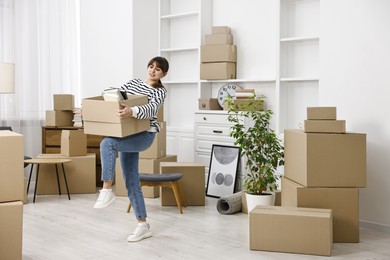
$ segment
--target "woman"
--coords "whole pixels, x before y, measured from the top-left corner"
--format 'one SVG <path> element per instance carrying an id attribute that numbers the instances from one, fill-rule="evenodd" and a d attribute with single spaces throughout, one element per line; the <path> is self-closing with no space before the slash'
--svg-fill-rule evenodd
<path id="1" fill-rule="evenodd" d="M 100 144 L 102 175 L 103 187 L 93 208 L 104 208 L 110 205 L 115 199 L 115 195 L 112 191 L 112 182 L 114 178 L 115 164 L 118 151 L 124 179 L 127 190 L 138 224 L 134 232 L 129 235 L 128 242 L 134 242 L 139 241 L 145 238 L 151 237 L 150 226 L 146 220 L 147 215 L 142 191 L 140 186 L 138 166 L 139 160 L 139 152 L 143 151 L 150 147 L 155 137 L 156 133 L 160 131 L 160 127 L 157 121 L 157 113 L 159 108 L 163 105 L 167 92 L 160 80 L 167 74 L 169 67 L 168 61 L 162 57 L 155 57 L 149 61 L 147 68 L 147 78 L 145 81 L 138 79 L 132 79 L 120 88 L 130 94 L 137 94 L 146 95 L 148 99 L 148 103 L 144 105 L 131 107 L 127 106 L 122 106 L 117 115 L 121 118 L 133 117 L 139 119 L 150 118 L 150 129 L 146 131 L 121 138 L 113 137 L 105 137 Z"/>

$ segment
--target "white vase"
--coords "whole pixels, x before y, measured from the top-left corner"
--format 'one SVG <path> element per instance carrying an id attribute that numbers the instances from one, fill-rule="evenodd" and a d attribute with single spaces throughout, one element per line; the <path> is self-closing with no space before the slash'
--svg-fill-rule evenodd
<path id="1" fill-rule="evenodd" d="M 272 192 L 268 192 L 261 195 L 254 195 L 246 193 L 247 212 L 249 213 L 256 205 L 260 205 L 273 206 L 274 204 L 275 198 L 275 194 Z"/>

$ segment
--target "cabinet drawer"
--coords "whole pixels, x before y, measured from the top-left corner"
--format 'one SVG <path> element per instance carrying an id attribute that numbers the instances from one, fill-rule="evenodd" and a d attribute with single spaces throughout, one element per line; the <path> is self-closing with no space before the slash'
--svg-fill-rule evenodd
<path id="1" fill-rule="evenodd" d="M 227 120 L 228 115 L 226 114 L 217 115 L 215 114 L 195 114 L 195 123 L 208 123 L 225 125 L 229 125 L 233 124 L 231 123 Z"/>
<path id="2" fill-rule="evenodd" d="M 196 152 L 197 151 L 207 151 L 211 153 L 212 145 L 214 144 L 230 146 L 234 146 L 234 144 L 233 140 L 229 141 L 230 140 L 210 140 L 198 139 L 198 140 L 195 145 Z"/>
<path id="3" fill-rule="evenodd" d="M 196 134 L 199 135 L 206 135 L 210 137 L 211 138 L 218 136 L 225 137 L 229 137 L 230 126 L 210 125 L 197 125 Z"/>

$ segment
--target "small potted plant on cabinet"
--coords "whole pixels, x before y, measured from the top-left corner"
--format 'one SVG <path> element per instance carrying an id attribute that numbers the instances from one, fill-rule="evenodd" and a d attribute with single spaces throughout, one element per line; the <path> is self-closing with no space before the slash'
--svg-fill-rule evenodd
<path id="1" fill-rule="evenodd" d="M 244 178 L 243 186 L 245 190 L 248 212 L 256 205 L 261 204 L 274 205 L 274 194 L 265 192 L 276 190 L 278 177 L 276 173 L 278 166 L 284 165 L 284 148 L 281 141 L 278 137 L 274 130 L 270 128 L 270 123 L 273 113 L 271 110 L 262 110 L 265 100 L 265 96 L 260 96 L 258 99 L 255 94 L 249 101 L 242 103 L 237 103 L 229 96 L 226 101 L 228 104 L 228 121 L 232 123 L 229 135 L 235 139 L 234 144 L 240 147 L 241 153 L 245 159 L 245 164 L 246 174 Z M 266 196 L 268 194 L 267 202 L 252 202 L 253 197 L 263 200 Z"/>

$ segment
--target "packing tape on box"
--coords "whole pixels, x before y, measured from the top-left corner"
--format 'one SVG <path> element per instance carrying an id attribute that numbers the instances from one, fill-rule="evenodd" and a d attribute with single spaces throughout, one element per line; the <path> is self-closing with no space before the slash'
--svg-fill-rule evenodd
<path id="1" fill-rule="evenodd" d="M 218 199 L 216 206 L 219 213 L 222 214 L 231 214 L 239 212 L 241 212 L 242 208 L 242 192 L 238 192 L 231 195 L 225 196 Z"/>

